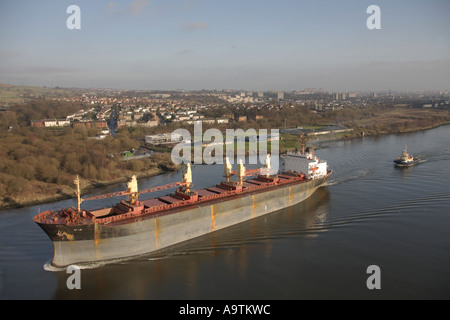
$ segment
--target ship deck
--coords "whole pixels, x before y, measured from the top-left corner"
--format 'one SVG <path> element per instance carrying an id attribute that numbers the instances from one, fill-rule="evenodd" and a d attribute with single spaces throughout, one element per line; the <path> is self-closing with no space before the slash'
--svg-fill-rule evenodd
<path id="1" fill-rule="evenodd" d="M 138 205 L 142 206 L 138 213 L 126 212 L 109 215 L 105 217 L 97 217 L 95 222 L 99 224 L 117 224 L 128 223 L 130 219 L 134 220 L 138 217 L 142 219 L 152 218 L 177 212 L 188 209 L 192 207 L 210 205 L 221 201 L 234 199 L 256 193 L 263 192 L 283 186 L 310 181 L 303 176 L 299 176 L 290 174 L 279 174 L 277 182 L 264 181 L 257 178 L 244 181 L 242 191 L 228 190 L 220 185 L 218 185 L 197 190 L 198 200 L 194 202 L 185 201 L 172 195 L 146 200 L 140 201 Z"/>
<path id="2" fill-rule="evenodd" d="M 277 188 L 300 183 L 304 183 L 312 180 L 306 179 L 304 175 L 298 175 L 290 173 L 277 174 L 277 179 L 271 179 L 263 177 L 258 177 L 246 180 L 242 183 L 242 190 L 234 190 L 220 184 L 215 186 L 200 189 L 196 191 L 197 196 L 193 202 L 191 199 L 183 199 L 172 194 L 163 196 L 156 198 L 137 201 L 133 204 L 123 200 L 114 206 L 91 211 L 83 210 L 77 215 L 75 209 L 64 209 L 57 213 L 49 212 L 45 212 L 40 214 L 35 217 L 35 221 L 42 224 L 54 224 L 75 225 L 95 223 L 102 225 L 112 225 L 129 223 L 138 219 L 147 219 L 182 211 L 193 207 L 210 205 L 215 203 L 247 196 L 252 194 L 264 192 Z"/>

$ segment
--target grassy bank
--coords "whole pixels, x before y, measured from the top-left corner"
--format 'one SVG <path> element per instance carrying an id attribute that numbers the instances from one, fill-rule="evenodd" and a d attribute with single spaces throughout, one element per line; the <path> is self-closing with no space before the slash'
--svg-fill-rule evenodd
<path id="1" fill-rule="evenodd" d="M 315 136 L 308 142 L 312 144 L 324 141 L 339 140 L 343 140 L 357 138 L 364 136 L 376 136 L 380 135 L 408 133 L 432 129 L 444 125 L 450 124 L 450 110 L 446 109 L 423 109 L 400 107 L 389 109 L 385 112 L 373 115 L 372 117 L 346 122 L 346 126 L 353 128 L 353 132 L 344 132 L 340 133 Z"/>
<path id="2" fill-rule="evenodd" d="M 39 181 L 30 181 L 23 190 L 23 192 L 14 194 L 3 198 L 0 202 L 0 209 L 17 208 L 58 201 L 68 199 L 75 198 L 75 185 L 60 185 L 51 183 L 47 183 Z M 135 172 L 131 171 L 125 171 L 123 177 L 110 180 L 96 181 L 80 178 L 80 187 L 83 195 L 90 193 L 95 189 L 110 185 L 128 182 L 132 175 L 136 175 L 138 179 L 150 177 L 172 171 L 172 170 L 157 168 L 144 171 Z"/>

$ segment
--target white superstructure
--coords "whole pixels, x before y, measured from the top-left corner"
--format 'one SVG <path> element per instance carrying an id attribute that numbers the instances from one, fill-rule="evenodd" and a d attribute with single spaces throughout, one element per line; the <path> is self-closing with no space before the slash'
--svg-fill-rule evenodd
<path id="1" fill-rule="evenodd" d="M 311 152 L 307 152 L 303 153 L 299 152 L 288 152 L 286 155 L 282 155 L 283 172 L 304 173 L 307 179 L 315 179 L 320 178 L 327 175 L 328 168 L 327 166 L 327 162 L 319 159 Z"/>

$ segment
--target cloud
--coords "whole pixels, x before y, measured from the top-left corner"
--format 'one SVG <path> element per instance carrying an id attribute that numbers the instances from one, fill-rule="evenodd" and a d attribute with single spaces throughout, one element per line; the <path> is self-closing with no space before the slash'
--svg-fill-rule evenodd
<path id="1" fill-rule="evenodd" d="M 369 67 L 421 67 L 444 66 L 448 66 L 450 62 L 450 59 L 440 59 L 436 60 L 416 60 L 394 61 L 373 61 L 369 62 L 365 65 Z"/>
<path id="2" fill-rule="evenodd" d="M 195 51 L 196 50 L 187 49 L 183 50 L 177 53 L 183 55 L 185 54 L 194 53 Z"/>
<path id="3" fill-rule="evenodd" d="M 21 52 L 13 50 L 0 50 L 0 57 L 3 58 L 9 58 L 19 56 L 22 54 Z"/>
<path id="4" fill-rule="evenodd" d="M 205 30 L 209 29 L 209 26 L 203 22 L 186 22 L 188 23 L 184 23 L 181 27 L 182 30 L 190 31 L 194 31 Z"/>
<path id="5" fill-rule="evenodd" d="M 36 67 L 29 67 L 22 70 L 26 73 L 34 74 L 32 73 L 41 74 L 47 74 L 66 73 L 70 73 L 80 70 L 75 68 L 59 67 L 43 66 L 40 66 Z"/>
<path id="6" fill-rule="evenodd" d="M 194 6 L 202 3 L 204 1 L 202 0 L 186 0 L 188 1 L 184 1 L 181 5 L 181 7 L 183 11 L 187 11 L 191 9 L 190 8 Z"/>
<path id="7" fill-rule="evenodd" d="M 114 15 L 122 15 L 145 16 L 154 16 L 159 15 L 163 13 L 167 15 L 175 13 L 185 12 L 189 11 L 193 7 L 201 4 L 204 0 L 186 0 L 176 5 L 168 1 L 155 2 L 152 0 L 140 0 L 128 1 L 129 5 L 119 4 L 121 3 L 117 0 L 117 2 L 108 2 L 104 9 L 107 14 Z M 152 4 L 151 8 L 148 7 Z"/>
<path id="8" fill-rule="evenodd" d="M 120 8 L 120 7 L 119 3 L 115 2 L 109 2 L 105 7 L 105 11 L 109 14 L 122 14 L 141 15 L 144 13 L 146 13 L 145 10 L 152 2 L 152 0 L 133 0 L 135 1 L 131 2 L 129 6 L 125 8 Z"/>
<path id="9" fill-rule="evenodd" d="M 151 4 L 152 0 L 136 0 L 132 2 L 128 8 L 128 11 L 133 14 L 138 15 L 142 14 L 144 11 L 145 7 L 149 6 Z"/>
<path id="10" fill-rule="evenodd" d="M 119 5 L 118 3 L 110 2 L 106 5 L 106 7 L 105 8 L 108 13 L 117 13 L 117 9 Z"/>

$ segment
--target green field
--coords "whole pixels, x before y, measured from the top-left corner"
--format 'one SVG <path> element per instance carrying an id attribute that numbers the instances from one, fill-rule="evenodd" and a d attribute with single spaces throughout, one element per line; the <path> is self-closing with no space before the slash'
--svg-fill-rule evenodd
<path id="1" fill-rule="evenodd" d="M 0 105 L 4 105 L 16 103 L 21 103 L 26 102 L 32 99 L 41 98 L 68 97 L 74 96 L 80 90 L 78 89 L 52 88 L 31 86 L 18 86 L 6 84 L 0 84 Z"/>

